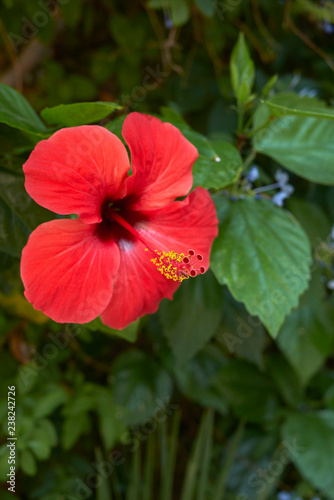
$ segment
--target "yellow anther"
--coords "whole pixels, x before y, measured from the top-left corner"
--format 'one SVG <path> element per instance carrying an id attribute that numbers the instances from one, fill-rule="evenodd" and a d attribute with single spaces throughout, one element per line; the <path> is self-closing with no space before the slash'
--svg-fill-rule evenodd
<path id="1" fill-rule="evenodd" d="M 174 251 L 169 251 L 169 252 L 154 250 L 158 257 L 156 258 L 152 258 L 151 261 L 153 263 L 157 266 L 157 270 L 168 279 L 172 279 L 173 281 L 177 281 L 181 282 L 190 277 L 182 272 L 182 266 L 179 265 L 181 264 L 185 255 L 184 253 L 178 254 Z"/>

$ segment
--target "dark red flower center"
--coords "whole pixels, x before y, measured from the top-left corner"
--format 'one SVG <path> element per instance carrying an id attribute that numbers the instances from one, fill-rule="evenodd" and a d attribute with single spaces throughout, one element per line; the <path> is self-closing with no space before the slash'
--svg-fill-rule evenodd
<path id="1" fill-rule="evenodd" d="M 102 240 L 106 242 L 112 240 L 117 241 L 124 240 L 130 242 L 136 239 L 142 240 L 140 236 L 133 226 L 140 221 L 144 221 L 145 219 L 140 213 L 134 212 L 128 209 L 129 201 L 124 199 L 122 200 L 118 200 L 114 202 L 107 200 L 102 204 L 101 211 L 102 221 L 98 224 L 96 232 L 97 236 Z"/>
<path id="2" fill-rule="evenodd" d="M 188 254 L 181 253 L 179 254 L 173 250 L 166 252 L 151 248 L 140 233 L 135 229 L 134 224 L 140 220 L 145 220 L 139 214 L 126 209 L 126 200 L 121 200 L 114 203 L 109 201 L 105 202 L 102 207 L 102 221 L 98 226 L 97 232 L 99 237 L 105 241 L 111 239 L 133 241 L 137 239 L 142 242 L 145 247 L 145 251 L 150 252 L 152 256 L 151 261 L 156 266 L 158 271 L 168 279 L 181 282 L 185 279 L 196 276 L 205 272 L 205 267 L 199 264 L 203 260 L 203 256 L 190 249 L 188 250 Z"/>

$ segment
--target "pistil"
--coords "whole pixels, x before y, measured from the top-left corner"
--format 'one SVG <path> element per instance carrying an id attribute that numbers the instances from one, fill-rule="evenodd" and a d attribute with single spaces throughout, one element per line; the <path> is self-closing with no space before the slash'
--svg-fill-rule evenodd
<path id="1" fill-rule="evenodd" d="M 168 279 L 181 282 L 190 277 L 194 277 L 205 272 L 205 267 L 203 266 L 195 267 L 194 264 L 203 260 L 203 256 L 200 254 L 196 254 L 194 250 L 190 249 L 187 255 L 183 253 L 179 254 L 174 251 L 164 252 L 166 251 L 160 252 L 155 250 L 156 257 L 150 260 L 157 266 L 157 270 Z"/>

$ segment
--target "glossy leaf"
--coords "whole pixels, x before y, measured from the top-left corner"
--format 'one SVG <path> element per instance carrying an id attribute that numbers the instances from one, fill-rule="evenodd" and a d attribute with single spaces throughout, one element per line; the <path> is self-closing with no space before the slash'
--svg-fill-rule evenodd
<path id="1" fill-rule="evenodd" d="M 99 331 L 111 336 L 115 336 L 121 338 L 130 342 L 135 342 L 137 338 L 139 326 L 139 320 L 137 320 L 132 323 L 123 330 L 116 330 L 109 327 L 103 323 L 99 317 L 94 320 L 86 324 L 86 327 L 90 330 L 95 331 Z"/>
<path id="2" fill-rule="evenodd" d="M 193 168 L 194 186 L 201 186 L 207 189 L 220 189 L 235 182 L 238 178 L 242 169 L 242 159 L 237 149 L 232 145 L 223 141 L 212 141 L 208 143 L 212 148 L 212 153 L 208 156 L 200 155 Z"/>
<path id="3" fill-rule="evenodd" d="M 55 125 L 68 126 L 68 127 L 94 123 L 106 117 L 114 111 L 121 109 L 121 106 L 112 102 L 101 102 L 93 102 L 69 104 L 65 105 L 63 104 L 50 108 L 46 108 L 41 111 L 41 116 L 47 123 Z"/>
<path id="4" fill-rule="evenodd" d="M 250 96 L 255 76 L 255 72 L 254 63 L 251 58 L 243 33 L 239 33 L 238 41 L 233 49 L 230 62 L 231 77 L 233 90 L 239 105 L 243 105 L 246 103 Z"/>
<path id="5" fill-rule="evenodd" d="M 268 124 L 256 133 L 254 139 L 254 146 L 257 151 L 271 157 L 286 168 L 298 175 L 311 181 L 323 184 L 334 184 L 334 165 L 333 161 L 334 151 L 334 144 L 332 140 L 334 133 L 334 121 L 321 118 L 282 115 L 267 123 Z M 255 121 L 254 126 L 256 130 L 261 121 L 259 117 L 263 112 L 263 108 L 260 107 L 255 114 Z"/>
<path id="6" fill-rule="evenodd" d="M 334 109 L 326 107 L 324 102 L 314 98 L 302 97 L 292 93 L 282 93 L 277 95 L 276 95 L 265 101 L 260 101 L 269 107 L 273 115 L 279 117 L 283 115 L 323 118 L 334 120 Z"/>
<path id="7" fill-rule="evenodd" d="M 307 287 L 310 274 L 309 268 L 311 259 L 309 242 L 303 230 L 294 218 L 283 210 L 273 205 L 270 201 L 248 198 L 232 202 L 226 201 L 228 208 L 227 214 L 220 227 L 219 235 L 213 246 L 211 267 L 218 281 L 223 284 L 227 284 L 235 299 L 244 303 L 249 312 L 253 315 L 259 316 L 272 336 L 276 336 L 286 316 L 298 303 L 299 296 Z"/>
<path id="8" fill-rule="evenodd" d="M 47 130 L 45 126 L 26 99 L 18 92 L 12 88 L 4 84 L 0 83 L 0 122 L 9 125 L 9 126 L 29 133 L 34 135 L 38 135 L 42 137 L 48 135 Z"/>

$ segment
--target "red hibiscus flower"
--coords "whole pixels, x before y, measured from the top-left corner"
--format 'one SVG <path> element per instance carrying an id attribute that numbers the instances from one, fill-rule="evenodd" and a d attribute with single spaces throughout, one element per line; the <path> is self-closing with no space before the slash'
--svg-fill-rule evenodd
<path id="1" fill-rule="evenodd" d="M 123 135 L 130 150 L 132 163 L 130 167 L 127 151 L 121 141 L 112 133 L 100 126 L 82 126 L 58 130 L 49 139 L 39 142 L 23 167 L 26 180 L 26 190 L 37 203 L 59 214 L 77 214 L 79 219 L 59 219 L 42 224 L 33 231 L 22 254 L 21 273 L 27 299 L 39 310 L 58 322 L 86 323 L 99 316 L 106 325 L 116 329 L 122 329 L 142 315 L 155 312 L 162 297 L 171 298 L 182 280 L 207 270 L 212 242 L 217 234 L 217 219 L 214 205 L 207 190 L 198 187 L 181 201 L 173 201 L 178 197 L 186 196 L 192 185 L 191 168 L 198 155 L 197 151 L 173 125 L 143 114 L 131 113 L 124 122 Z"/>

